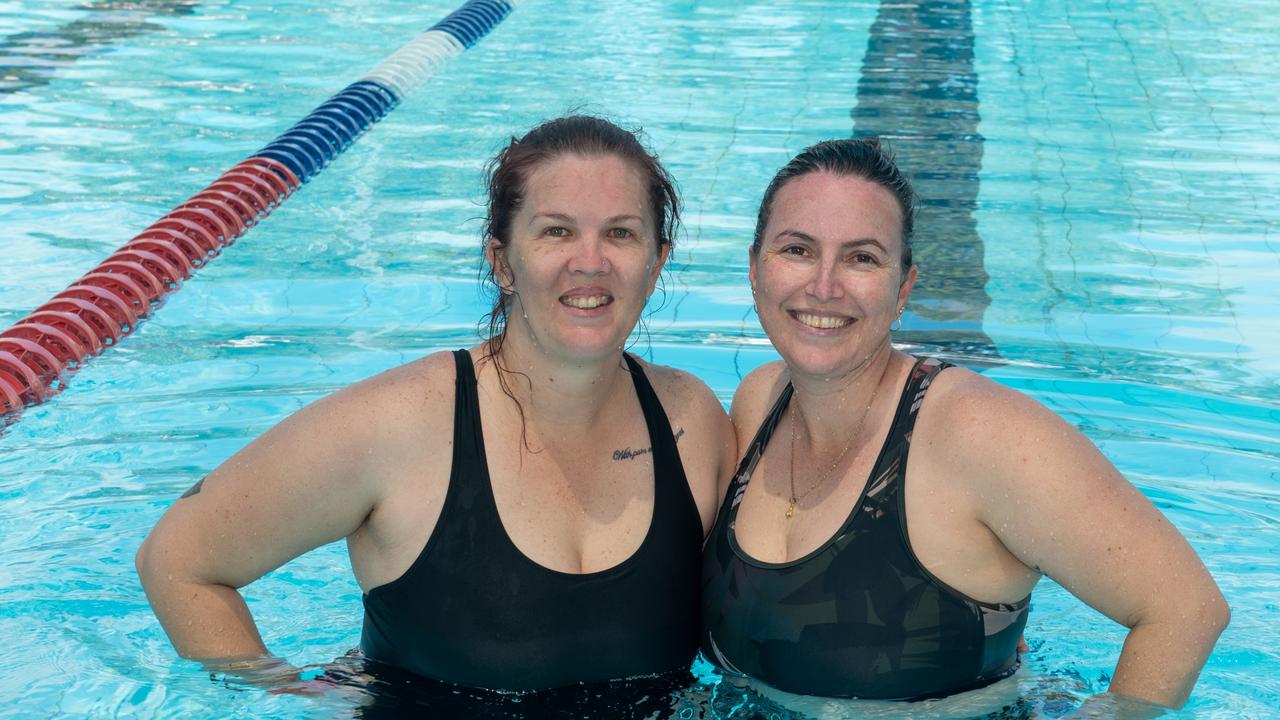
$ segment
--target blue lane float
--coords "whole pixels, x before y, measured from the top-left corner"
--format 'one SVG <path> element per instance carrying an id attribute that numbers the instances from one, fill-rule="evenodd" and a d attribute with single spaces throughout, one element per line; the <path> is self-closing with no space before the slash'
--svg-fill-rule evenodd
<path id="1" fill-rule="evenodd" d="M 161 298 L 177 290 L 183 282 L 316 175 L 441 67 L 492 31 L 515 8 L 512 0 L 471 0 L 394 52 L 365 76 L 341 90 L 250 157 L 232 167 L 203 190 L 178 205 L 44 305 L 40 306 L 0 335 L 0 428 L 13 421 L 24 406 L 43 402 L 62 388 L 68 373 L 133 331 L 139 321 L 148 317 Z"/>

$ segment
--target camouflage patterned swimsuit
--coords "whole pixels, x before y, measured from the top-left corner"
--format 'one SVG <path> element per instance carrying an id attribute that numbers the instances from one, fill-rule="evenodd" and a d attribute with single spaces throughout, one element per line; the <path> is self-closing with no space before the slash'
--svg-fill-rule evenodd
<path id="1" fill-rule="evenodd" d="M 766 563 L 751 558 L 739 547 L 734 532 L 737 509 L 751 476 L 793 393 L 789 383 L 760 428 L 741 463 L 706 544 L 703 563 L 703 655 L 726 672 L 751 676 L 779 689 L 797 694 L 884 699 L 926 699 L 983 686 L 1013 673 L 1018 667 L 1017 645 L 1026 622 L 1030 596 L 1010 605 L 978 602 L 944 584 L 925 569 L 915 555 L 907 538 L 904 504 L 904 475 L 913 427 L 929 383 L 947 365 L 936 359 L 921 359 L 913 367 L 897 409 L 891 430 L 853 512 L 833 537 L 809 555 L 787 563 Z"/>

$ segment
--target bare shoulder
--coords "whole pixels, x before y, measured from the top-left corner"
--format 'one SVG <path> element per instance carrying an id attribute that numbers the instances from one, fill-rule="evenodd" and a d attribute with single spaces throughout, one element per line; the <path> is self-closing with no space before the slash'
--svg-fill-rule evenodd
<path id="1" fill-rule="evenodd" d="M 452 408 L 455 373 L 453 357 L 449 352 L 439 352 L 388 370 L 347 387 L 315 403 L 308 408 L 307 425 L 315 424 L 319 437 L 342 441 L 332 437 L 335 432 L 351 438 L 363 437 L 365 442 L 380 445 L 379 450 L 388 450 L 388 445 L 397 447 L 406 435 L 416 438 L 415 444 L 428 443 L 438 436 L 430 431 L 452 426 L 452 412 L 444 412 Z"/>
<path id="2" fill-rule="evenodd" d="M 1092 443 L 1072 425 L 1033 398 L 969 370 L 953 367 L 942 372 L 930 387 L 920 411 L 913 446 L 938 467 L 947 469 L 950 479 L 973 493 L 974 498 L 1008 497 L 1029 492 L 1046 492 L 1064 478 L 1070 478 L 1083 470 L 1095 477 L 1119 478 L 1118 474 Z"/>
<path id="3" fill-rule="evenodd" d="M 641 362 L 646 374 L 664 408 L 677 440 L 677 448 L 692 492 L 703 520 L 704 532 L 710 528 L 720 496 L 721 489 L 736 459 L 736 443 L 732 427 L 721 403 L 714 393 L 701 379 L 683 370 Z"/>
<path id="4" fill-rule="evenodd" d="M 674 433 L 680 434 L 682 429 L 687 433 L 697 430 L 710 434 L 717 433 L 726 416 L 723 406 L 712 390 L 701 379 L 690 373 L 674 368 L 640 361 L 644 370 L 668 417 Z"/>
<path id="5" fill-rule="evenodd" d="M 960 367 L 952 367 L 941 372 L 931 384 L 920 412 L 919 426 L 926 436 L 933 437 L 933 429 L 946 430 L 938 435 L 951 439 L 948 445 L 975 450 L 1006 442 L 1009 435 L 1033 434 L 1048 431 L 1059 432 L 1071 426 L 1030 396 L 996 382 L 978 373 Z"/>
<path id="6" fill-rule="evenodd" d="M 400 366 L 385 371 L 353 385 L 332 396 L 347 405 L 371 405 L 374 411 L 400 410 L 410 413 L 436 414 L 441 405 L 451 405 L 453 400 L 453 389 L 456 378 L 455 362 L 451 352 L 436 352 Z"/>
<path id="7" fill-rule="evenodd" d="M 785 362 L 778 360 L 763 365 L 753 370 L 744 377 L 735 392 L 730 413 L 733 423 L 739 432 L 740 446 L 744 436 L 753 432 L 762 420 L 786 384 Z"/>
<path id="8" fill-rule="evenodd" d="M 423 467 L 422 459 L 449 443 L 450 433 L 432 432 L 432 428 L 452 423 L 452 414 L 438 411 L 453 398 L 448 388 L 454 375 L 447 356 L 431 356 L 385 372 L 309 404 L 247 445 L 199 482 L 168 510 L 146 542 L 147 557 L 160 552 L 167 572 L 181 572 L 205 582 L 240 587 L 303 552 L 359 531 L 371 513 L 400 491 L 406 479 L 421 476 L 404 469 Z M 221 552 L 207 552 L 214 543 Z"/>

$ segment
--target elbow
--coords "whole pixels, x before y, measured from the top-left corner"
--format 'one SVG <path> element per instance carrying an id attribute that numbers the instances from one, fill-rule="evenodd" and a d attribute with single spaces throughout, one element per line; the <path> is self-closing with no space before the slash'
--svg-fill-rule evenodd
<path id="1" fill-rule="evenodd" d="M 1194 638 L 1194 642 L 1201 646 L 1205 655 L 1209 653 L 1229 624 L 1231 617 L 1231 608 L 1217 586 L 1211 583 L 1204 591 L 1188 595 L 1178 606 L 1177 615 L 1169 618 L 1185 629 L 1188 639 Z"/>
<path id="2" fill-rule="evenodd" d="M 154 570 L 154 558 L 151 549 L 151 538 L 149 535 L 143 542 L 135 554 L 134 563 L 136 572 L 145 591 L 149 580 Z"/>
<path id="3" fill-rule="evenodd" d="M 165 553 L 158 551 L 154 530 L 142 543 L 135 555 L 134 562 L 137 574 L 143 588 L 150 598 L 155 591 L 160 580 L 165 577 L 164 558 Z"/>
<path id="4" fill-rule="evenodd" d="M 1205 581 L 1201 585 L 1201 590 L 1188 598 L 1197 604 L 1190 608 L 1191 619 L 1198 622 L 1205 634 L 1211 637 L 1214 643 L 1229 624 L 1231 619 L 1231 609 L 1226 599 L 1215 581 L 1206 573 Z"/>
<path id="5" fill-rule="evenodd" d="M 1179 628 L 1178 634 L 1197 644 L 1211 649 L 1221 634 L 1229 624 L 1231 617 L 1231 609 L 1227 601 L 1215 584 L 1211 580 L 1202 588 L 1187 592 L 1179 597 L 1167 598 L 1165 602 L 1151 607 L 1129 627 L 1134 630 L 1139 626 Z"/>
<path id="6" fill-rule="evenodd" d="M 1231 615 L 1231 609 L 1224 596 L 1215 587 L 1215 592 L 1210 600 L 1205 604 L 1204 613 L 1205 622 L 1214 633 L 1215 638 L 1221 634 L 1230 623 Z"/>

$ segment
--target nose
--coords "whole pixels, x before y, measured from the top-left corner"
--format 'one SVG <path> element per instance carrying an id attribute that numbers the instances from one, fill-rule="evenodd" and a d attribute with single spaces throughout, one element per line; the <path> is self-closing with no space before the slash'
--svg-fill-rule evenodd
<path id="1" fill-rule="evenodd" d="M 568 268 L 573 273 L 592 275 L 602 275 L 609 272 L 611 264 L 606 252 L 605 244 L 601 238 L 587 236 L 581 239 L 573 249 Z"/>
<path id="2" fill-rule="evenodd" d="M 843 288 L 841 284 L 835 260 L 824 258 L 815 269 L 815 273 L 806 289 L 810 296 L 823 301 L 837 299 L 843 297 Z"/>

